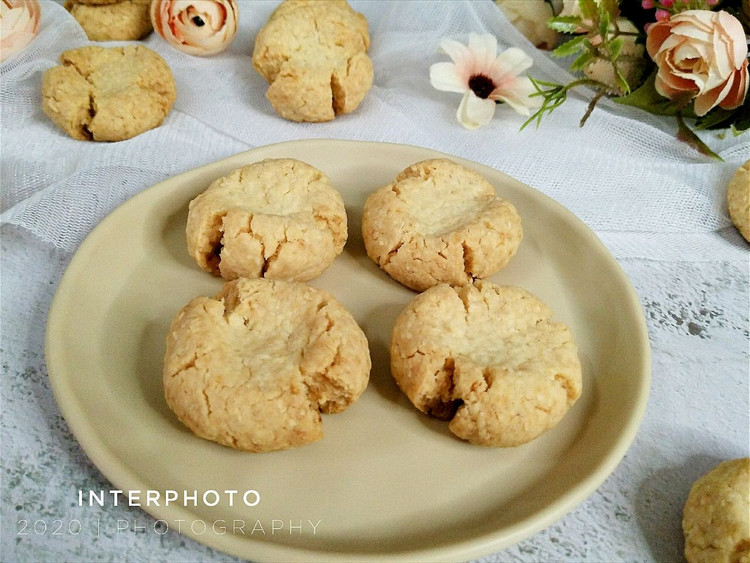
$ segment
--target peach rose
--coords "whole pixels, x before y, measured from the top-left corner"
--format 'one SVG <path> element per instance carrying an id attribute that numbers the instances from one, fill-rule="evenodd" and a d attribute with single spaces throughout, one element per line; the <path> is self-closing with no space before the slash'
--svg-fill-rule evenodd
<path id="1" fill-rule="evenodd" d="M 649 27 L 646 46 L 649 54 L 658 67 L 655 85 L 657 93 L 673 101 L 681 98 L 694 99 L 695 115 L 702 116 L 717 106 L 727 109 L 733 109 L 743 104 L 748 88 L 748 50 L 742 23 L 726 11 L 689 10 L 677 14 L 665 21 L 655 23 Z"/>
<path id="2" fill-rule="evenodd" d="M 23 49 L 33 40 L 38 32 L 41 18 L 41 8 L 38 0 L 0 0 L 0 62 L 4 60 L 14 53 Z"/>
<path id="3" fill-rule="evenodd" d="M 151 18 L 153 26 L 157 33 L 176 49 L 192 55 L 205 56 L 217 54 L 227 48 L 236 35 L 238 24 L 238 8 L 235 0 L 153 0 L 151 6 Z"/>

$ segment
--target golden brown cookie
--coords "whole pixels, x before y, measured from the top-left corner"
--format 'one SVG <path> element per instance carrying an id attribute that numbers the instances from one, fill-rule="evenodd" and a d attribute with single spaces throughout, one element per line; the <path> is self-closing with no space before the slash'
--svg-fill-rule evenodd
<path id="1" fill-rule="evenodd" d="M 683 511 L 682 525 L 685 538 L 685 557 L 689 563 L 712 563 L 716 562 L 743 563 L 750 561 L 750 458 L 741 458 L 723 462 L 695 482 L 691 489 Z"/>
<path id="2" fill-rule="evenodd" d="M 81 140 L 108 141 L 118 141 L 130 138 L 160 125 L 169 112 L 176 97 L 176 85 L 170 69 L 166 63 L 159 55 L 142 45 L 106 48 L 97 46 L 88 46 L 63 52 L 60 57 L 61 65 L 48 69 L 43 76 L 42 89 L 42 108 L 52 121 L 73 138 Z"/>
<path id="3" fill-rule="evenodd" d="M 746 240 L 750 243 L 750 160 L 747 160 L 737 171 L 728 185 L 727 192 L 727 206 L 730 218 L 732 222 Z"/>
<path id="4" fill-rule="evenodd" d="M 481 280 L 469 285 L 454 287 L 443 284 L 433 287 L 418 295 L 397 318 L 391 337 L 391 373 L 399 386 L 418 410 L 440 419 L 450 420 L 449 430 L 460 438 L 477 445 L 508 447 L 529 442 L 557 424 L 581 394 L 582 378 L 577 349 L 569 329 L 564 324 L 551 321 L 551 310 L 536 297 L 522 289 L 502 286 Z"/>
<path id="5" fill-rule="evenodd" d="M 84 2 L 77 0 L 67 0 L 64 6 L 81 25 L 89 39 L 93 41 L 115 41 L 140 40 L 153 31 L 150 15 L 151 0 L 121 0 L 113 2 L 92 1 Z"/>
<path id="6" fill-rule="evenodd" d="M 198 436 L 230 447 L 253 452 L 277 450 L 308 444 L 322 438 L 321 413 L 339 413 L 355 402 L 367 386 L 371 364 L 367 340 L 352 316 L 330 294 L 301 283 L 254 279 L 239 279 L 226 284 L 215 298 L 199 297 L 191 301 L 174 319 L 168 332 L 163 374 L 166 401 L 181 421 Z"/>
<path id="7" fill-rule="evenodd" d="M 236 170 L 229 175 L 216 180 L 190 203 L 186 231 L 188 251 L 200 267 L 223 278 L 252 277 L 299 281 L 307 281 L 321 274 L 342 251 L 347 238 L 347 219 L 343 200 L 324 173 L 305 163 L 294 159 L 268 159 Z"/>
<path id="8" fill-rule="evenodd" d="M 316 122 L 333 120 L 336 115 L 348 113 L 355 110 L 371 87 L 373 78 L 372 62 L 366 53 L 370 42 L 367 22 L 363 15 L 356 12 L 343 0 L 286 0 L 275 11 L 256 37 L 253 58 L 253 66 L 270 84 L 266 95 L 275 111 L 284 118 L 295 121 Z"/>
<path id="9" fill-rule="evenodd" d="M 407 287 L 420 291 L 441 283 L 456 285 L 466 284 L 477 278 L 484 278 L 497 272 L 515 255 L 522 239 L 521 219 L 512 203 L 497 196 L 493 186 L 479 174 L 448 159 L 433 159 L 412 165 L 399 174 L 394 182 L 371 193 L 363 207 L 362 232 L 368 256 L 392 277 Z"/>

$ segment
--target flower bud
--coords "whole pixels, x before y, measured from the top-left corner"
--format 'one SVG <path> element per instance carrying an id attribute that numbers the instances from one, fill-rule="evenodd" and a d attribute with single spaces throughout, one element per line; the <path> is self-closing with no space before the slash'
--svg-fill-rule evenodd
<path id="1" fill-rule="evenodd" d="M 0 4 L 0 61 L 3 61 L 13 54 L 25 48 L 35 37 L 38 32 L 41 18 L 41 8 L 38 0 L 2 0 Z"/>
<path id="2" fill-rule="evenodd" d="M 238 8 L 235 0 L 153 0 L 151 6 L 151 18 L 153 26 L 157 33 L 173 47 L 188 54 L 202 56 L 214 55 L 226 49 L 236 35 L 238 24 Z"/>

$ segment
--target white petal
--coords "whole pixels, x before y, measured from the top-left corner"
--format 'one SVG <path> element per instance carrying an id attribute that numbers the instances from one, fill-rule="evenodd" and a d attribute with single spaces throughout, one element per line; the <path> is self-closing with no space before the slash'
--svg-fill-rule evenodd
<path id="1" fill-rule="evenodd" d="M 513 47 L 505 50 L 497 57 L 493 64 L 493 69 L 491 77 L 495 82 L 502 82 L 508 76 L 516 76 L 529 68 L 533 65 L 533 59 L 523 51 L 521 49 Z"/>
<path id="2" fill-rule="evenodd" d="M 470 90 L 464 94 L 456 115 L 459 122 L 467 128 L 471 130 L 476 129 L 488 123 L 493 117 L 495 110 L 495 101 L 488 99 L 482 99 L 477 96 Z"/>
<path id="3" fill-rule="evenodd" d="M 440 43 L 439 47 L 444 52 L 458 65 L 465 65 L 471 58 L 471 54 L 467 46 L 457 41 L 447 38 L 443 38 Z"/>
<path id="4" fill-rule="evenodd" d="M 469 88 L 467 80 L 455 64 L 447 62 L 439 62 L 430 66 L 430 82 L 433 87 L 439 90 L 443 91 L 463 93 Z"/>
<path id="5" fill-rule="evenodd" d="M 469 33 L 469 39 L 468 48 L 473 57 L 475 65 L 475 69 L 481 71 L 489 68 L 497 56 L 497 39 L 491 34 L 481 34 Z"/>
<path id="6" fill-rule="evenodd" d="M 542 101 L 541 96 L 531 97 L 531 94 L 535 93 L 536 89 L 527 77 L 518 77 L 510 84 L 500 91 L 493 92 L 491 97 L 505 102 L 518 113 L 525 116 L 531 115 L 530 109 L 536 108 L 541 105 Z"/>

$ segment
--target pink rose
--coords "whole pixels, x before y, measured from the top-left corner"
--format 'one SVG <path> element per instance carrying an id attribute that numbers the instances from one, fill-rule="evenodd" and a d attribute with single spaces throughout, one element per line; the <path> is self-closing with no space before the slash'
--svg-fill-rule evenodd
<path id="1" fill-rule="evenodd" d="M 655 86 L 658 93 L 671 100 L 683 99 L 688 100 L 694 99 L 695 115 L 702 116 L 717 106 L 727 109 L 733 109 L 743 104 L 748 88 L 748 50 L 742 23 L 726 11 L 688 10 L 673 16 L 668 20 L 655 23 L 649 27 L 646 46 L 649 54 L 658 67 Z"/>
<path id="2" fill-rule="evenodd" d="M 34 39 L 39 29 L 41 13 L 41 8 L 38 0 L 0 0 L 0 62 L 4 60 L 14 53 L 23 49 Z"/>
<path id="3" fill-rule="evenodd" d="M 176 49 L 192 55 L 206 56 L 216 54 L 226 49 L 236 35 L 238 24 L 238 8 L 235 0 L 153 0 L 151 6 L 151 18 L 153 26 L 157 33 Z"/>

